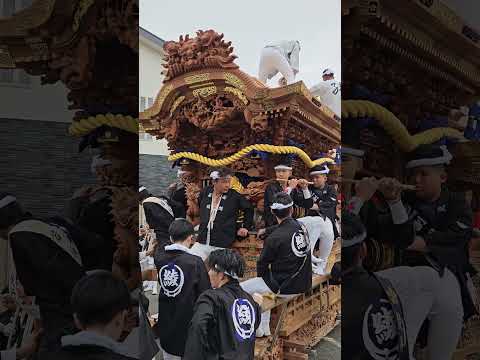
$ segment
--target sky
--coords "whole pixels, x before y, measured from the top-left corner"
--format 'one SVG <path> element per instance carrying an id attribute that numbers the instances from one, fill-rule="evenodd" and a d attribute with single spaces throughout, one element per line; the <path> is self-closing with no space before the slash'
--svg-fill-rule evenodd
<path id="1" fill-rule="evenodd" d="M 478 31 L 480 31 L 480 1 L 476 0 L 441 0 L 446 4 L 453 10 L 462 18 L 466 21 L 465 22 Z"/>
<path id="2" fill-rule="evenodd" d="M 252 0 L 234 1 L 208 0 L 204 1 L 194 0 L 183 1 L 173 0 L 140 0 L 140 26 L 165 40 L 178 40 L 179 35 L 186 34 L 194 35 L 196 30 L 212 29 L 225 35 L 224 40 L 233 42 L 234 52 L 238 57 L 235 62 L 239 65 L 241 70 L 258 78 L 258 66 L 261 49 L 269 42 L 283 40 L 299 40 L 301 45 L 300 58 L 300 71 L 295 80 L 303 80 L 306 85 L 310 87 L 320 82 L 323 69 L 330 68 L 335 72 L 336 79 L 340 81 L 341 61 L 341 0 L 297 0 L 293 1 L 277 0 Z M 276 86 L 276 77 L 270 84 Z"/>

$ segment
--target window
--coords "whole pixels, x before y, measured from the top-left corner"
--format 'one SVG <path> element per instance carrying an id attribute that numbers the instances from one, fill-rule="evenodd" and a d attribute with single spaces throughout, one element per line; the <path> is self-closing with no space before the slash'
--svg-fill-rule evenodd
<path id="1" fill-rule="evenodd" d="M 14 14 L 16 10 L 15 1 L 16 0 L 2 0 L 1 3 L 1 13 L 2 17 L 9 17 Z"/>
<path id="2" fill-rule="evenodd" d="M 139 137 L 141 139 L 139 140 L 148 141 L 152 141 L 153 139 L 153 137 L 149 134 L 145 132 L 144 132 L 142 133 L 141 133 Z"/>
<path id="3" fill-rule="evenodd" d="M 31 82 L 31 78 L 25 71 L 18 69 L 0 69 L 0 83 L 14 83 L 24 85 L 29 85 Z M 12 16 L 16 12 L 31 5 L 33 0 L 0 0 L 0 18 Z"/>
<path id="4" fill-rule="evenodd" d="M 148 106 L 149 108 L 153 106 L 154 99 L 152 97 L 148 97 Z"/>
<path id="5" fill-rule="evenodd" d="M 0 82 L 6 83 L 10 83 L 13 82 L 14 74 L 14 69 L 0 69 Z"/>
<path id="6" fill-rule="evenodd" d="M 7 17 L 11 16 L 16 12 L 17 12 L 22 9 L 26 8 L 32 5 L 33 0 L 0 0 L 0 17 Z"/>
<path id="7" fill-rule="evenodd" d="M 146 99 L 145 97 L 141 97 L 140 100 L 140 111 L 143 112 L 146 108 Z"/>
<path id="8" fill-rule="evenodd" d="M 30 85 L 31 83 L 31 76 L 27 74 L 24 70 L 18 69 L 0 69 L 0 83 L 15 84 L 22 86 Z"/>

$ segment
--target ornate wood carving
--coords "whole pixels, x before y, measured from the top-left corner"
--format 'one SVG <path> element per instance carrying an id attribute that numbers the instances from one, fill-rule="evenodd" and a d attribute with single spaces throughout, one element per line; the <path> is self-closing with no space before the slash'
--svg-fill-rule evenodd
<path id="1" fill-rule="evenodd" d="M 162 65 L 167 69 L 164 73 L 165 77 L 165 82 L 170 80 L 179 75 L 202 68 L 215 67 L 229 69 L 235 69 L 239 67 L 233 61 L 237 58 L 233 53 L 233 47 L 231 47 L 231 42 L 226 42 L 222 39 L 224 35 L 218 33 L 213 30 L 206 30 L 208 31 L 198 30 L 196 38 L 190 38 L 188 34 L 184 37 L 180 35 L 179 42 L 169 41 L 165 44 L 164 48 L 166 52 L 166 63 Z"/>

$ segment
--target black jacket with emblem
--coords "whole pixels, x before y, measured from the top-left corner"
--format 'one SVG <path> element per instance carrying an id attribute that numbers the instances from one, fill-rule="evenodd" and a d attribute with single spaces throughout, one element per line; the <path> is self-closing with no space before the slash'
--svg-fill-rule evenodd
<path id="1" fill-rule="evenodd" d="M 282 186 L 278 181 L 274 181 L 266 187 L 264 195 L 264 210 L 265 226 L 268 227 L 273 226 L 277 224 L 276 218 L 271 211 L 271 206 L 273 202 L 275 195 L 284 191 Z M 303 193 L 300 189 L 296 188 L 292 189 L 290 195 L 295 205 L 301 208 L 308 209 L 313 206 L 311 199 L 305 199 Z"/>
<path id="2" fill-rule="evenodd" d="M 255 333 L 260 323 L 261 315 L 261 309 L 251 296 L 242 289 L 237 280 L 231 280 L 220 288 L 205 291 L 199 298 L 195 306 L 194 315 L 190 327 L 183 360 L 254 360 Z"/>
<path id="3" fill-rule="evenodd" d="M 243 211 L 244 214 L 243 227 L 249 230 L 252 228 L 253 220 L 253 206 L 245 197 L 234 190 L 232 188 L 222 196 L 217 214 L 211 231 L 210 240 L 210 245 L 225 248 L 229 248 L 236 238 L 236 234 L 238 229 L 237 220 L 239 211 Z M 207 242 L 208 224 L 210 216 L 213 194 L 213 187 L 209 186 L 202 190 L 199 197 L 200 219 L 198 242 L 204 244 Z"/>
<path id="4" fill-rule="evenodd" d="M 303 293 L 311 289 L 312 285 L 312 272 L 311 255 L 309 243 L 299 222 L 293 218 L 288 218 L 278 225 L 266 239 L 260 257 L 257 262 L 257 276 L 262 277 L 265 282 L 272 291 L 276 293 L 280 290 L 280 294 L 294 294 Z M 300 236 L 300 242 L 296 242 L 297 236 Z"/>
<path id="5" fill-rule="evenodd" d="M 430 265 L 449 268 L 456 276 L 459 281 L 464 309 L 464 315 L 466 319 L 475 314 L 476 310 L 468 290 L 466 273 L 472 276 L 477 272 L 469 262 L 469 242 L 472 236 L 472 227 L 473 219 L 471 209 L 467 206 L 464 193 L 451 192 L 444 188 L 439 199 L 432 203 L 427 203 L 408 195 L 403 198 L 409 217 L 409 222 L 415 234 L 424 238 L 429 252 L 425 255 L 417 252 L 407 251 L 404 257 L 404 263 L 411 266 Z"/>
<path id="6" fill-rule="evenodd" d="M 337 193 L 333 185 L 325 184 L 324 188 L 320 189 L 313 186 L 314 185 L 309 185 L 309 189 L 312 194 L 312 197 L 306 200 L 305 199 L 306 207 L 310 209 L 316 203 L 319 209 L 320 210 L 309 210 L 307 214 L 310 216 L 315 216 L 319 214 L 319 213 L 329 218 L 333 223 L 336 218 Z"/>
<path id="7" fill-rule="evenodd" d="M 41 342 L 41 351 L 52 351 L 59 348 L 61 336 L 73 333 L 77 331 L 74 325 L 70 300 L 72 290 L 78 280 L 86 274 L 79 248 L 85 248 L 86 244 L 80 244 L 83 239 L 86 243 L 88 239 L 74 238 L 66 228 L 65 223 L 60 225 L 58 220 L 38 220 L 31 218 L 18 222 L 9 233 L 9 238 L 17 275 L 27 295 L 35 297 L 35 303 L 39 306 L 44 332 Z"/>
<path id="8" fill-rule="evenodd" d="M 155 329 L 160 339 L 161 345 L 164 350 L 170 354 L 183 357 L 189 324 L 193 315 L 193 310 L 195 303 L 202 292 L 211 288 L 208 274 L 204 263 L 200 257 L 187 253 L 184 248 L 174 245 L 165 246 L 165 251 L 155 253 L 155 264 L 157 269 L 160 282 L 159 300 L 158 307 L 158 323 Z M 172 274 L 173 267 L 178 276 L 177 280 L 178 286 L 168 281 L 173 279 L 164 278 Z M 182 281 L 184 285 L 180 285 Z"/>
<path id="9" fill-rule="evenodd" d="M 398 329 L 395 321 L 381 321 L 378 316 L 388 316 L 388 319 L 395 319 L 390 315 L 393 311 L 391 304 L 383 288 L 372 273 L 367 272 L 364 268 L 358 267 L 342 274 L 342 358 L 356 360 L 372 360 L 377 358 L 378 354 L 382 354 L 382 358 L 401 359 L 398 355 L 399 342 Z"/>
<path id="10" fill-rule="evenodd" d="M 159 247 L 162 247 L 170 243 L 168 231 L 169 227 L 173 220 L 181 214 L 181 206 L 165 197 L 162 196 L 158 197 L 152 196 L 145 199 L 142 204 L 145 214 L 145 218 L 149 228 L 154 230 Z"/>

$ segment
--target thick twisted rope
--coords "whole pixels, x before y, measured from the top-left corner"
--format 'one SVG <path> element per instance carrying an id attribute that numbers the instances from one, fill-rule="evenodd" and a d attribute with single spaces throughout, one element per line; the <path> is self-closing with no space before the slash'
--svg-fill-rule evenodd
<path id="1" fill-rule="evenodd" d="M 240 182 L 238 178 L 235 176 L 233 176 L 231 182 L 231 188 L 239 193 L 241 193 L 244 191 L 244 187 L 243 186 Z"/>
<path id="2" fill-rule="evenodd" d="M 330 158 L 322 158 L 313 160 L 300 148 L 293 146 L 278 146 L 266 144 L 256 144 L 248 146 L 234 154 L 222 159 L 212 159 L 196 153 L 188 152 L 181 152 L 169 156 L 168 160 L 173 161 L 183 158 L 187 158 L 208 166 L 217 167 L 226 166 L 235 162 L 249 154 L 250 152 L 255 150 L 275 154 L 297 154 L 307 166 L 309 168 L 326 163 L 334 163 L 334 160 Z"/>
<path id="3" fill-rule="evenodd" d="M 138 119 L 134 118 L 131 116 L 126 116 L 119 114 L 115 115 L 110 113 L 106 114 L 102 114 L 85 118 L 75 122 L 70 125 L 69 130 L 70 135 L 77 136 L 82 136 L 87 134 L 99 127 L 104 125 L 124 130 L 131 133 L 138 134 Z"/>
<path id="4" fill-rule="evenodd" d="M 431 144 L 445 137 L 455 138 L 461 140 L 465 140 L 463 134 L 457 130 L 450 128 L 436 128 L 430 129 L 412 136 L 398 118 L 392 113 L 385 108 L 379 105 L 369 101 L 359 100 L 347 100 L 342 102 L 342 118 L 354 118 L 371 117 L 376 119 L 381 127 L 386 131 L 403 151 L 410 152 L 420 145 L 427 144 Z"/>

